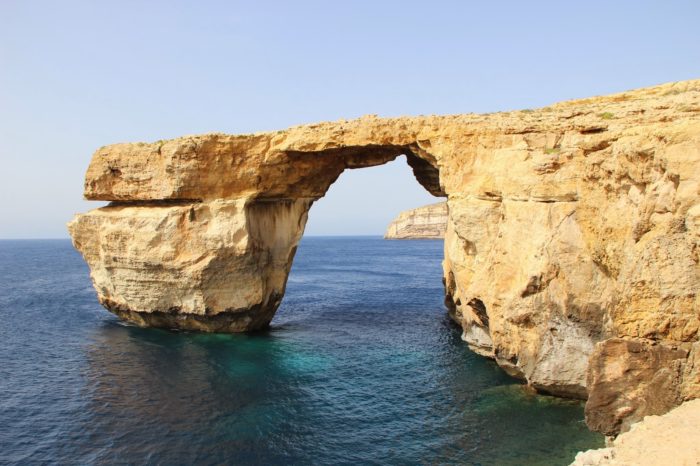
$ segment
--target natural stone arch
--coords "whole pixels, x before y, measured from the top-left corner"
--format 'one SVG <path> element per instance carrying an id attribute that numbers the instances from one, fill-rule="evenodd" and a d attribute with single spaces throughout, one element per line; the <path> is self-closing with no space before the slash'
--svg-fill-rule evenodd
<path id="1" fill-rule="evenodd" d="M 590 424 L 609 434 L 647 413 L 667 409 L 679 400 L 700 395 L 695 356 L 700 321 L 698 310 L 700 223 L 700 81 L 689 81 L 604 97 L 567 102 L 536 111 L 493 114 L 381 119 L 374 117 L 296 127 L 276 132 L 233 136 L 214 133 L 146 144 L 118 144 L 101 148 L 94 155 L 86 176 L 85 197 L 111 201 L 111 205 L 78 216 L 68 225 L 75 245 L 87 260 L 101 304 L 122 317 L 138 324 L 210 331 L 242 331 L 265 326 L 278 306 L 310 205 L 323 194 L 344 169 L 378 165 L 406 153 L 418 181 L 431 192 L 448 197 L 449 221 L 445 239 L 444 279 L 450 313 L 464 328 L 464 338 L 471 347 L 538 389 L 560 395 L 589 398 L 587 409 Z M 617 395 L 632 384 L 636 390 L 666 390 L 661 405 L 652 407 Z M 630 361 L 655 381 L 653 387 L 638 388 L 639 381 L 608 368 L 623 367 Z"/>
<path id="2" fill-rule="evenodd" d="M 419 183 L 434 195 L 444 196 L 434 158 L 415 144 L 366 143 L 316 149 L 254 144 L 235 136 L 205 135 L 152 144 L 133 144 L 110 146 L 97 152 L 89 168 L 85 196 L 94 199 L 116 199 L 110 205 L 76 220 L 98 225 L 99 230 L 81 236 L 89 241 L 103 236 L 103 243 L 122 244 L 128 249 L 117 252 L 119 262 L 129 264 L 123 268 L 100 257 L 90 262 L 100 301 L 108 310 L 137 325 L 219 332 L 255 331 L 268 325 L 281 301 L 294 255 L 313 202 L 323 196 L 344 170 L 382 165 L 404 154 Z M 235 166 L 235 171 L 254 174 L 246 178 L 209 175 L 227 167 Z M 87 245 L 75 235 L 76 246 L 83 251 L 99 249 L 95 244 Z M 126 184 L 139 187 L 139 194 L 124 193 Z M 88 226 L 72 224 L 71 231 L 87 231 Z M 179 170 L 184 172 L 162 180 L 163 174 Z M 195 169 L 181 170 L 188 163 Z M 252 160 L 235 161 L 252 155 Z"/>

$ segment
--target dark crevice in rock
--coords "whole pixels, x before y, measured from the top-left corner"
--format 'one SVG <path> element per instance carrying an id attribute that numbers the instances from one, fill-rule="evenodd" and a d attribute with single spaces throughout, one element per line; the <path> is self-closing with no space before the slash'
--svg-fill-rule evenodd
<path id="1" fill-rule="evenodd" d="M 606 131 L 609 129 L 606 127 L 601 127 L 596 127 L 586 128 L 579 130 L 580 134 L 598 134 Z"/>
<path id="2" fill-rule="evenodd" d="M 440 184 L 439 170 L 432 164 L 424 158 L 416 154 L 418 152 L 426 152 L 416 147 L 405 151 L 408 165 L 412 168 L 415 178 L 428 192 L 437 197 L 448 197 Z M 427 153 L 424 153 L 425 158 L 429 156 Z"/>
<path id="3" fill-rule="evenodd" d="M 184 206 L 203 202 L 203 199 L 163 199 L 159 200 L 148 200 L 130 201 L 122 200 L 112 201 L 105 207 L 161 207 Z"/>
<path id="4" fill-rule="evenodd" d="M 487 313 L 485 304 L 480 299 L 474 298 L 467 303 L 472 308 L 484 327 L 489 327 L 489 318 Z"/>

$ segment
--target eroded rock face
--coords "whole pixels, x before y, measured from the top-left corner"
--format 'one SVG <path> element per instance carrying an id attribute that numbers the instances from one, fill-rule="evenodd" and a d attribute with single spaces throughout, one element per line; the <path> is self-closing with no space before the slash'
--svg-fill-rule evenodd
<path id="1" fill-rule="evenodd" d="M 598 343 L 591 359 L 588 383 L 591 393 L 586 406 L 586 417 L 590 427 L 607 435 L 615 435 L 621 431 L 626 431 L 634 420 L 640 419 L 647 415 L 663 414 L 682 402 L 681 390 L 683 372 L 688 356 L 688 351 L 678 345 L 651 341 L 646 339 L 634 340 L 612 338 Z"/>
<path id="2" fill-rule="evenodd" d="M 446 202 L 441 202 L 420 207 L 402 212 L 389 224 L 384 236 L 385 239 L 439 239 L 444 238 L 448 219 L 448 210 Z"/>
<path id="3" fill-rule="evenodd" d="M 98 209 L 76 217 L 69 225 L 74 244 L 83 254 L 91 269 L 91 276 L 102 305 L 125 320 L 146 326 L 220 332 L 237 332 L 260 328 L 268 324 L 282 298 L 296 246 L 302 235 L 310 200 L 294 200 L 278 201 L 239 199 L 192 203 L 118 204 Z"/>
<path id="4" fill-rule="evenodd" d="M 662 408 L 699 395 L 699 365 L 692 345 L 698 340 L 698 310 L 700 222 L 700 81 L 687 81 L 613 95 L 561 103 L 539 110 L 493 114 L 383 119 L 375 117 L 295 127 L 278 132 L 241 135 L 206 134 L 153 143 L 117 144 L 98 149 L 89 165 L 85 185 L 85 198 L 112 201 L 112 205 L 77 216 L 69 226 L 74 243 L 88 262 L 99 299 L 108 309 L 137 324 L 215 331 L 245 331 L 267 326 L 281 300 L 295 248 L 304 230 L 307 211 L 345 169 L 383 164 L 404 153 L 418 181 L 433 194 L 447 197 L 449 217 L 445 239 L 444 278 L 448 311 L 464 330 L 463 337 L 473 350 L 494 358 L 504 368 L 544 392 L 589 399 L 588 422 L 603 432 L 614 433 L 658 407 L 642 403 L 609 401 L 618 379 L 639 388 L 638 393 L 670 400 Z M 627 366 L 655 378 L 669 360 L 673 365 L 673 382 L 651 383 L 645 388 L 614 368 Z M 593 414 L 614 409 L 612 416 Z"/>

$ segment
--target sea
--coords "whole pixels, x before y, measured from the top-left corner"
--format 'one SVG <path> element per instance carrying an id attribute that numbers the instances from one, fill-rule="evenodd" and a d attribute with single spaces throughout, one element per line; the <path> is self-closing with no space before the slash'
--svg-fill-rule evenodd
<path id="1" fill-rule="evenodd" d="M 299 246 L 282 304 L 268 330 L 249 334 L 204 334 L 140 328 L 125 324 L 98 305 L 87 266 L 68 240 L 0 240 L 0 464 L 301 465 L 567 465 L 579 450 L 603 447 L 604 438 L 586 429 L 582 402 L 534 394 L 488 359 L 472 353 L 460 338 L 461 331 L 448 317 L 443 302 L 441 274 L 442 240 L 387 241 L 379 237 L 304 237 Z"/>

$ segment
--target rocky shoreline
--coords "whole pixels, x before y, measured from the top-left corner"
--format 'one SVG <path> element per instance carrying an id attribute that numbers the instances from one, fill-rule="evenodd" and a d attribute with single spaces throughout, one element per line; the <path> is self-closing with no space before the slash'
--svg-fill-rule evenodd
<path id="1" fill-rule="evenodd" d="M 310 209 L 344 170 L 379 165 L 405 154 L 418 182 L 435 196 L 446 197 L 449 211 L 445 238 L 444 281 L 448 313 L 462 326 L 465 343 L 541 392 L 587 400 L 586 419 L 590 428 L 614 436 L 648 415 L 658 415 L 700 395 L 699 333 L 700 243 L 700 80 L 673 83 L 611 95 L 564 102 L 539 109 L 490 114 L 391 118 L 370 117 L 300 126 L 281 131 L 243 135 L 206 134 L 150 143 L 124 143 L 102 147 L 94 154 L 85 178 L 85 198 L 112 202 L 109 206 L 78 215 L 68 226 L 75 246 L 87 261 L 99 301 L 122 318 L 143 326 L 155 325 L 204 331 L 247 331 L 268 326 L 284 294 L 288 273 Z"/>
<path id="2" fill-rule="evenodd" d="M 693 400 L 684 403 L 666 414 L 659 416 L 649 416 L 631 426 L 630 430 L 609 441 L 609 447 L 578 453 L 572 466 L 660 466 L 664 465 L 683 466 L 697 466 L 700 462 L 700 400 Z"/>

